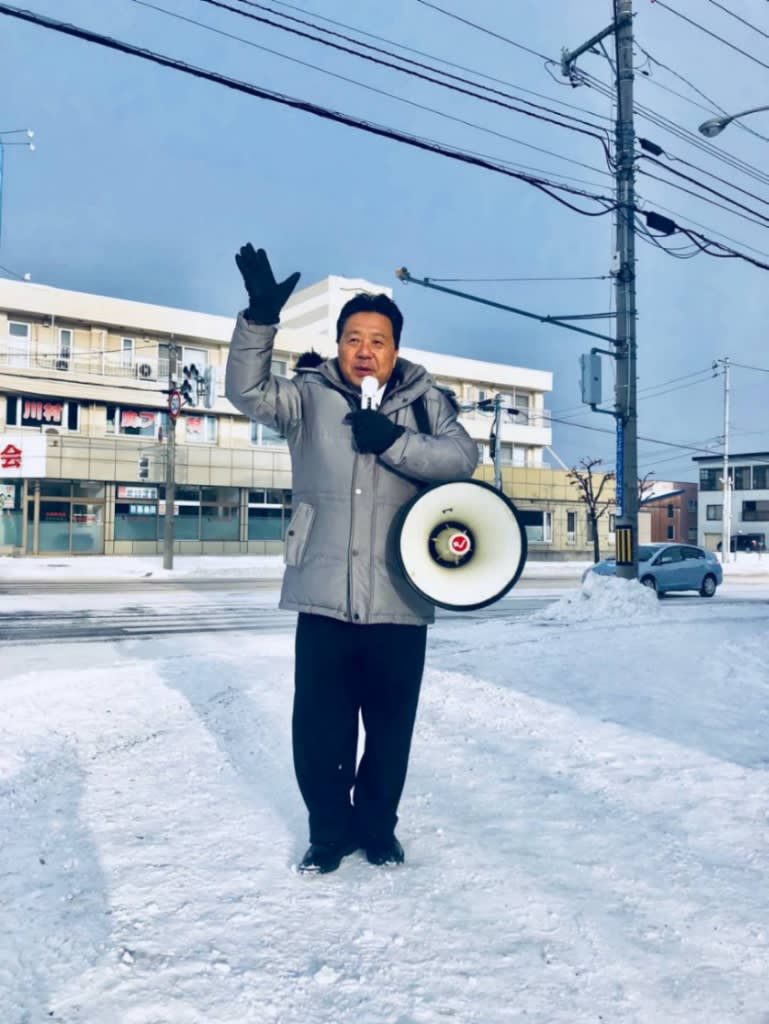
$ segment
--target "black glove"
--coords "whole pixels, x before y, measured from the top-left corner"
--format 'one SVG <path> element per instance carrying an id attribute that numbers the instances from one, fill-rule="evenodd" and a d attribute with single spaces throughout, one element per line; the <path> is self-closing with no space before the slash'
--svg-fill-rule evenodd
<path id="1" fill-rule="evenodd" d="M 236 263 L 242 275 L 249 298 L 249 306 L 246 312 L 246 319 L 255 324 L 269 325 L 278 323 L 281 310 L 291 294 L 301 275 L 297 271 L 279 285 L 275 279 L 266 252 L 262 249 L 255 250 L 248 242 L 235 257 Z"/>
<path id="2" fill-rule="evenodd" d="M 377 411 L 368 409 L 355 411 L 348 416 L 358 452 L 380 455 L 388 448 L 404 433 L 405 428 L 392 422 L 387 416 Z"/>

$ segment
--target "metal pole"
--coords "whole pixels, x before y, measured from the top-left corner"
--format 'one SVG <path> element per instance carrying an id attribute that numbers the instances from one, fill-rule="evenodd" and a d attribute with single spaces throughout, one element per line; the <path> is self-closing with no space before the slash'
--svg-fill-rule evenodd
<path id="1" fill-rule="evenodd" d="M 620 464 L 617 468 L 621 473 L 621 489 L 617 495 L 621 513 L 618 517 L 618 526 L 630 527 L 632 540 L 632 563 L 617 565 L 617 575 L 632 580 L 637 574 L 638 502 L 636 374 L 636 291 L 634 214 L 635 204 L 634 181 L 633 56 L 632 0 L 616 0 L 617 84 L 616 159 L 617 231 L 618 270 L 615 281 L 617 313 L 616 325 L 617 373 L 615 396 Z"/>
<path id="2" fill-rule="evenodd" d="M 729 430 L 730 408 L 730 371 L 729 360 L 727 356 L 722 361 L 724 368 L 724 445 L 723 478 L 722 542 L 722 564 L 729 560 L 731 556 L 731 490 L 729 476 Z"/>
<path id="3" fill-rule="evenodd" d="M 177 346 L 172 343 L 169 346 L 168 400 L 166 455 L 165 505 L 163 555 L 163 569 L 173 569 L 173 543 L 175 500 L 175 476 L 176 418 L 171 413 L 171 399 L 175 384 Z"/>
<path id="4" fill-rule="evenodd" d="M 501 458 L 502 430 L 502 418 L 503 398 L 502 394 L 497 393 L 495 397 L 495 445 L 494 468 L 495 473 L 494 482 L 495 488 L 501 492 L 503 490 L 502 483 Z"/>

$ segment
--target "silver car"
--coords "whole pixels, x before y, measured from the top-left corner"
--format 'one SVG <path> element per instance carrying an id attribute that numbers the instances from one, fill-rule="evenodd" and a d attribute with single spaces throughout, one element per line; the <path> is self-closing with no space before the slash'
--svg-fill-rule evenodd
<path id="1" fill-rule="evenodd" d="M 704 597 L 713 597 L 723 580 L 723 574 L 721 564 L 713 553 L 697 546 L 671 543 L 640 545 L 638 549 L 638 578 L 641 583 L 656 591 L 659 597 L 668 592 L 694 590 Z M 583 579 L 590 571 L 603 575 L 616 575 L 616 559 L 610 558 L 596 564 L 584 574 Z"/>

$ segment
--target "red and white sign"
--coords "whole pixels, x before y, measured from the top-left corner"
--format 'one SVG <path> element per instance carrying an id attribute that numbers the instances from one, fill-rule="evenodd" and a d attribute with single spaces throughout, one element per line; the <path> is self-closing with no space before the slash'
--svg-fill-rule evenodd
<path id="1" fill-rule="evenodd" d="M 24 434 L 0 433 L 0 478 L 46 477 L 46 451 L 47 445 L 45 436 Z"/>
<path id="2" fill-rule="evenodd" d="M 457 555 L 464 555 L 470 550 L 470 541 L 467 535 L 462 533 L 457 533 L 452 536 L 449 542 L 450 547 L 452 552 Z"/>

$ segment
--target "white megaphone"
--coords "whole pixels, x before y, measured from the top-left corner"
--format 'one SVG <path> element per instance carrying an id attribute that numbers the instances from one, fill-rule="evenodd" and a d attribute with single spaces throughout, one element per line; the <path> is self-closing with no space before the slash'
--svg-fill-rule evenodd
<path id="1" fill-rule="evenodd" d="M 527 537 L 513 502 L 490 485 L 479 480 L 434 485 L 416 495 L 405 507 L 396 546 L 401 567 L 408 582 L 424 598 L 440 608 L 469 611 L 480 608 L 499 600 L 514 586 L 523 571 L 527 554 Z"/>

